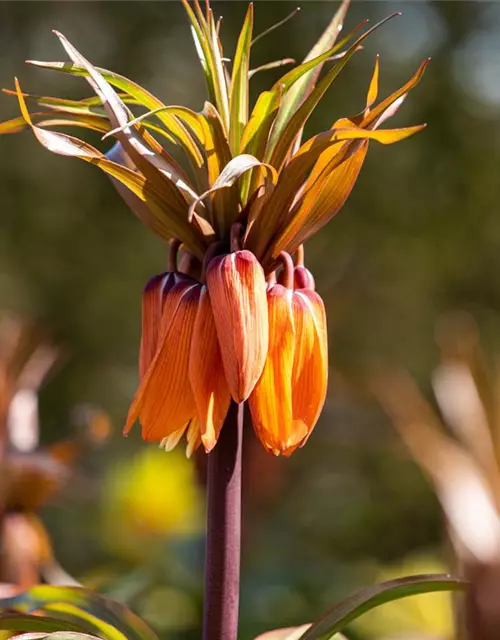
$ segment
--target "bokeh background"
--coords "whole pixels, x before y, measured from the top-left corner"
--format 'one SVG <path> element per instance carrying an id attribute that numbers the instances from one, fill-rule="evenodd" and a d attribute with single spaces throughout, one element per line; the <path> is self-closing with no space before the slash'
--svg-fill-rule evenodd
<path id="1" fill-rule="evenodd" d="M 365 16 L 373 22 L 396 10 L 404 14 L 377 31 L 348 65 L 309 124 L 308 133 L 325 129 L 337 118 L 361 110 L 376 54 L 381 56 L 381 94 L 386 95 L 404 83 L 426 56 L 434 58 L 423 80 L 397 115 L 394 125 L 429 123 L 426 131 L 391 148 L 373 144 L 358 182 L 342 213 L 306 247 L 306 260 L 328 309 L 331 366 L 329 396 L 321 420 L 306 447 L 287 460 L 269 458 L 247 436 L 241 640 L 266 629 L 309 621 L 340 596 L 385 576 L 447 568 L 441 512 L 430 485 L 408 455 L 390 421 L 367 391 L 366 380 L 377 368 L 394 362 L 410 370 L 427 394 L 438 355 L 434 327 L 444 312 L 466 310 L 478 323 L 489 360 L 495 361 L 500 353 L 500 17 L 500 4 L 487 2 L 353 2 L 347 22 L 352 28 Z M 61 348 L 62 359 L 39 393 L 41 438 L 44 446 L 77 432 L 83 411 L 103 411 L 112 425 L 111 439 L 81 457 L 72 476 L 42 512 L 60 563 L 74 577 L 129 604 L 168 639 L 198 638 L 202 603 L 203 523 L 203 461 L 186 461 L 181 451 L 166 454 L 142 443 L 137 432 L 124 441 L 120 430 L 137 382 L 137 353 L 140 334 L 140 294 L 146 279 L 165 268 L 167 248 L 133 217 L 102 173 L 84 163 L 51 155 L 28 133 L 0 138 L 0 309 L 34 322 Z M 129 76 L 168 103 L 202 108 L 204 85 L 182 6 L 175 2 L 17 2 L 0 2 L 0 86 L 12 88 L 15 74 L 30 93 L 78 98 L 91 94 L 84 80 L 24 66 L 24 59 L 65 60 L 52 28 L 62 31 L 93 63 Z M 301 60 L 331 18 L 336 2 L 303 2 L 299 15 L 255 46 L 252 66 L 287 56 Z M 444 602 L 437 599 L 427 609 L 418 600 L 352 629 L 352 638 L 393 637 L 401 628 L 446 635 L 451 620 Z M 244 2 L 213 3 L 222 16 L 226 55 L 231 55 L 246 6 Z M 292 12 L 295 2 L 256 1 L 256 34 Z M 6 95 L 0 98 L 0 119 L 18 115 L 15 99 Z M 256 75 L 252 88 L 258 92 L 276 80 L 279 70 Z"/>

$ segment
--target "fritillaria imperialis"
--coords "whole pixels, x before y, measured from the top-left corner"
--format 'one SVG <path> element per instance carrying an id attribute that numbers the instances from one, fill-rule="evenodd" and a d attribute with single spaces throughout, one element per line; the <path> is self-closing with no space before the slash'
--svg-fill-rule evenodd
<path id="1" fill-rule="evenodd" d="M 22 116 L 0 125 L 0 132 L 9 133 L 29 126 L 43 146 L 58 154 L 77 157 L 98 166 L 110 176 L 132 211 L 157 234 L 171 243 L 169 270 L 149 280 L 143 294 L 143 323 L 140 356 L 140 383 L 129 412 L 126 431 L 139 419 L 144 439 L 173 448 L 186 433 L 188 454 L 202 444 L 207 452 L 215 446 L 231 402 L 248 402 L 256 435 L 269 452 L 288 455 L 308 439 L 324 404 L 327 385 L 327 335 L 324 305 L 303 262 L 303 244 L 339 211 L 354 185 L 372 140 L 388 145 L 422 130 L 423 125 L 396 129 L 380 129 L 422 77 L 427 60 L 405 85 L 377 104 L 379 65 L 377 58 L 363 110 L 357 116 L 337 119 L 330 128 L 302 142 L 303 127 L 334 80 L 376 26 L 355 38 L 365 22 L 339 40 L 348 2 L 343 3 L 327 29 L 302 63 L 293 67 L 249 105 L 249 83 L 255 72 L 278 66 L 285 61 L 250 70 L 254 7 L 249 6 L 232 62 L 224 57 L 219 27 L 209 3 L 204 9 L 184 3 L 210 97 L 200 113 L 181 106 L 168 106 L 129 79 L 92 65 L 61 34 L 56 32 L 71 62 L 30 62 L 38 66 L 85 77 L 97 96 L 76 101 L 24 94 L 15 80 Z M 85 127 L 117 140 L 107 155 L 75 137 L 46 129 L 49 125 Z M 30 114 L 26 104 L 33 100 L 44 110 Z M 168 150 L 181 149 L 185 162 L 176 160 Z M 143 107 L 139 115 L 131 110 Z"/>

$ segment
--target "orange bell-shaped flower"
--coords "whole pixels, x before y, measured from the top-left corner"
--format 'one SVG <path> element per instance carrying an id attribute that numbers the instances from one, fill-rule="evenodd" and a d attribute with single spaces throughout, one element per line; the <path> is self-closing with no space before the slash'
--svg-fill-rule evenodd
<path id="1" fill-rule="evenodd" d="M 165 297 L 159 330 L 158 347 L 155 355 L 141 382 L 130 408 L 124 432 L 127 433 L 137 419 L 141 421 L 143 438 L 148 441 L 160 441 L 174 434 L 180 438 L 182 434 L 196 414 L 196 405 L 189 381 L 189 356 L 195 321 L 202 287 L 199 283 L 187 277 L 183 277 L 180 282 L 176 283 L 168 292 Z"/>
<path id="2" fill-rule="evenodd" d="M 223 367 L 215 320 L 207 288 L 203 286 L 201 291 L 191 345 L 189 364 L 189 379 L 196 403 L 198 424 L 203 444 L 208 453 L 215 445 L 227 414 L 231 398 Z"/>
<path id="3" fill-rule="evenodd" d="M 216 327 L 225 374 L 231 396 L 238 403 L 247 400 L 262 373 L 266 359 L 268 347 L 268 316 L 266 294 L 266 284 L 263 269 L 252 252 L 245 250 L 240 250 L 223 256 L 216 257 L 209 263 L 206 274 L 206 280 L 212 308 L 216 321 Z"/>
<path id="4" fill-rule="evenodd" d="M 269 348 L 263 372 L 249 399 L 249 404 L 253 425 L 257 435 L 265 448 L 276 455 L 295 449 L 307 435 L 307 431 L 303 423 L 296 425 L 293 416 L 293 402 L 292 375 L 295 353 L 295 338 L 293 308 L 293 291 L 280 284 L 277 284 L 269 288 L 267 295 L 269 318 Z"/>
<path id="5" fill-rule="evenodd" d="M 310 285 L 314 282 L 312 276 L 307 277 L 308 271 L 303 265 L 294 266 L 289 255 L 283 252 L 280 256 L 285 266 L 279 277 L 283 284 L 271 284 L 267 294 L 269 313 L 269 349 L 263 373 L 249 399 L 249 405 L 255 430 L 265 448 L 275 454 L 290 455 L 297 447 L 302 445 L 313 430 L 325 401 L 328 376 L 326 318 L 321 298 L 314 291 L 307 289 L 292 289 L 298 269 L 302 269 L 305 283 Z"/>
<path id="6" fill-rule="evenodd" d="M 316 424 L 326 399 L 328 376 L 328 352 L 326 318 L 324 306 L 321 298 L 316 292 L 305 289 L 295 290 L 293 297 L 293 312 L 295 332 L 295 350 L 292 381 L 293 393 L 293 413 L 294 423 L 303 425 L 308 437 Z"/>

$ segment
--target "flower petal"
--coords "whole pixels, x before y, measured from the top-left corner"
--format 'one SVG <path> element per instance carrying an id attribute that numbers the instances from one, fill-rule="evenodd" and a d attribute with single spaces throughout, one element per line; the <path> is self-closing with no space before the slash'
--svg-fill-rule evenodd
<path id="1" fill-rule="evenodd" d="M 293 296 L 293 314 L 295 326 L 295 352 L 292 381 L 293 395 L 293 414 L 294 424 L 304 424 L 308 437 L 312 431 L 319 417 L 325 401 L 327 390 L 328 368 L 328 355 L 326 317 L 324 306 L 320 296 L 312 290 L 296 290 Z"/>
<path id="2" fill-rule="evenodd" d="M 186 454 L 187 458 L 191 458 L 194 452 L 199 448 L 202 443 L 202 439 L 200 427 L 200 424 L 197 418 L 193 418 L 190 423 L 186 435 L 187 439 Z"/>
<path id="3" fill-rule="evenodd" d="M 198 283 L 182 281 L 174 286 L 166 296 L 160 327 L 161 343 L 150 367 L 142 381 L 130 408 L 124 433 L 128 432 L 138 417 L 142 425 L 142 437 L 148 441 L 160 441 L 186 425 L 195 416 L 196 408 L 188 376 L 190 346 L 201 288 Z"/>
<path id="4" fill-rule="evenodd" d="M 293 292 L 279 284 L 270 288 L 267 295 L 269 315 L 269 348 L 264 370 L 249 399 L 249 406 L 255 431 L 265 448 L 276 455 L 291 453 L 308 434 L 304 422 L 295 423 L 293 419 L 292 388 L 291 380 L 294 361 L 295 339 L 292 299 Z"/>
<path id="5" fill-rule="evenodd" d="M 228 411 L 231 398 L 223 367 L 216 326 L 208 292 L 204 285 L 201 291 L 197 314 L 194 326 L 190 355 L 189 370 L 189 378 L 196 404 L 201 438 L 207 454 L 215 446 Z"/>
<path id="6" fill-rule="evenodd" d="M 247 400 L 262 372 L 266 358 L 268 346 L 268 318 L 266 294 L 266 284 L 263 269 L 251 251 L 244 250 L 214 258 L 209 265 L 207 271 L 207 284 L 214 316 L 226 379 L 233 399 L 238 403 Z"/>
<path id="7" fill-rule="evenodd" d="M 171 272 L 165 272 L 151 278 L 146 285 L 143 292 L 142 301 L 142 330 L 139 363 L 139 377 L 141 381 L 152 362 L 157 350 L 160 324 L 162 312 L 162 293 L 166 293 L 174 284 L 174 274 Z"/>

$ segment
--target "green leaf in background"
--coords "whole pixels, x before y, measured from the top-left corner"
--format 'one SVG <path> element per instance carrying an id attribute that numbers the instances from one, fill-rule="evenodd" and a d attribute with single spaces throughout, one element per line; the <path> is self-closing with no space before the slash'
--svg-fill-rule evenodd
<path id="1" fill-rule="evenodd" d="M 38 585 L 18 595 L 0 600 L 0 611 L 4 610 L 26 614 L 36 613 L 36 616 L 26 615 L 23 621 L 18 615 L 19 630 L 31 631 L 46 630 L 68 630 L 84 631 L 108 640 L 158 640 L 156 634 L 136 615 L 123 605 L 86 589 L 75 587 L 59 587 L 48 585 Z M 0 628 L 6 620 L 13 619 L 10 613 L 1 615 Z M 34 621 L 41 626 L 32 626 Z"/>
<path id="2" fill-rule="evenodd" d="M 467 583 L 462 580 L 446 575 L 415 575 L 389 581 L 365 588 L 343 600 L 327 612 L 320 618 L 301 636 L 299 640 L 328 640 L 344 628 L 351 622 L 368 611 L 383 604 L 402 598 L 426 593 L 446 591 L 461 591 L 465 589 Z"/>
<path id="3" fill-rule="evenodd" d="M 61 620 L 56 617 L 42 616 L 17 613 L 2 613 L 0 617 L 0 630 L 5 631 L 26 631 L 41 632 L 37 635 L 43 636 L 47 633 L 59 631 L 80 631 L 80 627 L 74 624 Z"/>

